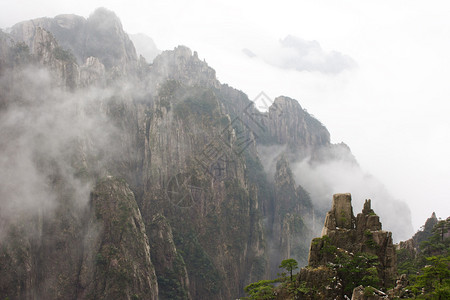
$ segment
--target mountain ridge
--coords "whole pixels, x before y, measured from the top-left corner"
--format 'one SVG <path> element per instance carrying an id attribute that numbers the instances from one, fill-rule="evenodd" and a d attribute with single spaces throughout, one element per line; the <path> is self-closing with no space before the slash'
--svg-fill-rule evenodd
<path id="1" fill-rule="evenodd" d="M 98 9 L 88 19 L 66 15 L 23 22 L 13 27 L 10 34 L 1 32 L 0 68 L 2 93 L 0 97 L 2 136 L 1 153 L 9 156 L 15 167 L 2 160 L 3 170 L 14 170 L 0 187 L 2 198 L 15 204 L 1 215 L 5 230 L 1 233 L 8 246 L 0 253 L 1 262 L 10 266 L 7 280 L 0 280 L 0 292 L 13 298 L 55 297 L 78 298 L 99 297 L 104 294 L 127 298 L 131 297 L 170 299 L 228 299 L 241 295 L 245 285 L 265 276 L 274 276 L 278 262 L 290 255 L 305 263 L 305 247 L 325 212 L 315 207 L 317 199 L 311 198 L 291 169 L 300 161 L 308 160 L 312 163 L 340 159 L 352 154 L 345 146 L 331 144 L 328 130 L 302 108 L 296 100 L 286 97 L 277 97 L 266 114 L 259 112 L 244 93 L 217 81 L 215 70 L 184 45 L 160 54 L 149 64 L 139 57 L 116 15 L 104 9 Z M 270 162 L 260 154 L 261 146 L 279 146 L 287 149 L 273 158 L 276 176 L 272 179 L 262 166 Z M 77 269 L 52 267 L 64 258 L 63 252 Z M 127 250 L 122 239 L 115 240 L 116 232 L 133 241 L 131 250 Z M 8 184 L 31 193 L 18 196 Z M 35 203 L 37 211 L 27 203 L 35 200 L 37 191 L 43 198 Z M 9 213 L 17 213 L 22 216 L 14 221 L 5 216 Z M 120 292 L 110 288 L 116 284 L 128 286 Z M 22 224 L 23 214 L 32 216 L 29 223 Z M 29 233 L 33 227 L 39 228 L 39 234 L 33 237 Z M 135 251 L 149 247 L 143 258 Z M 87 285 L 84 276 L 93 276 L 92 285 Z M 67 274 L 61 281 L 51 273 Z M 100 274 L 106 274 L 107 280 L 102 282 Z M 54 260 L 47 259 L 55 250 Z M 161 253 L 169 253 L 167 258 L 161 257 Z"/>

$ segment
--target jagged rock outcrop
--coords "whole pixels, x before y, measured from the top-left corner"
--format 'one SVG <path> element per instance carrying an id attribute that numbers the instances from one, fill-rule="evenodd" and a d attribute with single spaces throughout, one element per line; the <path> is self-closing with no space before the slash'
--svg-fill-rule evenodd
<path id="1" fill-rule="evenodd" d="M 417 252 L 417 248 L 415 244 L 413 239 L 412 238 L 405 241 L 401 241 L 401 242 L 395 245 L 396 246 L 396 250 L 400 250 L 404 249 L 408 254 L 408 256 L 412 257 L 416 257 L 415 256 Z"/>
<path id="2" fill-rule="evenodd" d="M 423 230 L 418 231 L 412 238 L 412 239 L 414 243 L 415 247 L 419 247 L 421 242 L 429 238 L 432 234 L 432 231 L 433 227 L 439 222 L 434 211 L 430 217 L 431 218 L 428 218 L 423 226 Z"/>
<path id="3" fill-rule="evenodd" d="M 300 265 L 305 265 L 308 248 L 308 246 L 304 241 L 309 239 L 313 234 L 311 230 L 312 224 L 310 217 L 314 215 L 314 210 L 308 194 L 301 186 L 296 186 L 288 161 L 283 155 L 277 162 L 275 177 L 275 191 L 273 225 L 273 230 L 272 235 L 279 240 L 272 243 L 278 246 L 272 251 L 280 256 L 271 258 L 271 261 L 281 261 L 288 258 L 293 258 L 299 261 Z M 274 272 L 278 270 L 278 263 L 273 266 Z"/>
<path id="4" fill-rule="evenodd" d="M 307 151 L 308 150 L 317 149 L 321 146 L 330 145 L 330 135 L 327 129 L 322 124 L 303 109 L 298 102 L 288 97 L 282 96 L 275 98 L 269 109 L 267 123 L 268 133 L 272 140 L 276 141 L 279 144 L 287 144 L 291 149 Z"/>
<path id="5" fill-rule="evenodd" d="M 322 237 L 327 236 L 330 240 L 330 244 L 351 253 L 369 253 L 377 256 L 379 261 L 378 271 L 382 286 L 389 286 L 394 283 L 396 276 L 396 254 L 392 239 L 392 233 L 382 230 L 379 218 L 371 208 L 371 200 L 366 200 L 362 212 L 358 214 L 356 218 L 354 217 L 351 204 L 351 194 L 337 194 L 333 196 L 332 209 L 327 214 L 324 226 L 322 233 Z M 332 253 L 327 253 L 322 250 L 325 245 L 324 239 L 316 239 L 311 244 L 309 259 L 309 266 L 316 266 L 323 265 L 334 260 Z"/>
<path id="6" fill-rule="evenodd" d="M 132 191 L 124 181 L 111 178 L 105 178 L 99 182 L 93 190 L 91 200 L 88 207 L 79 207 L 73 192 L 65 191 L 63 181 L 56 184 L 60 190 L 59 203 L 54 212 L 39 211 L 35 217 L 32 213 L 26 224 L 20 221 L 24 216 L 9 225 L 8 235 L 2 238 L 3 247 L 0 251 L 0 294 L 11 299 L 130 299 L 134 296 L 147 299 L 158 299 L 158 288 L 156 278 L 150 255 L 150 250 L 144 224 Z"/>
<path id="7" fill-rule="evenodd" d="M 433 227 L 439 222 L 434 211 L 431 216 L 427 219 L 425 223 L 422 227 L 422 229 L 417 232 L 408 240 L 402 241 L 395 245 L 396 250 L 401 250 L 404 256 L 410 259 L 415 259 L 417 255 L 420 251 L 420 244 L 432 236 Z"/>
<path id="8" fill-rule="evenodd" d="M 402 274 L 396 281 L 396 284 L 394 288 L 387 291 L 387 293 L 390 299 L 407 298 L 414 298 L 414 295 L 412 291 L 408 289 L 406 289 L 409 285 L 410 284 L 406 274 Z"/>
<path id="9" fill-rule="evenodd" d="M 177 250 L 174 242 L 172 230 L 169 224 L 163 215 L 158 214 L 153 217 L 152 223 L 148 227 L 150 243 L 152 244 L 151 251 L 152 261 L 155 267 L 156 274 L 158 279 L 159 291 L 159 299 L 187 299 L 185 300 L 192 299 L 189 293 L 189 279 L 185 263 L 181 254 Z"/>
<path id="10" fill-rule="evenodd" d="M 150 255 L 150 248 L 145 226 L 133 193 L 124 181 L 112 178 L 107 178 L 100 181 L 93 190 L 91 197 L 93 212 L 85 237 L 85 250 L 79 276 L 78 299 L 130 299 L 134 298 L 158 300 L 158 287 L 155 272 Z"/>
<path id="11" fill-rule="evenodd" d="M 59 87 L 68 87 L 69 89 L 73 89 L 79 85 L 79 69 L 72 54 L 59 47 L 58 43 L 51 33 L 40 27 L 36 27 L 32 42 L 31 43 L 32 47 L 30 49 L 31 51 L 39 61 L 42 64 L 49 67 L 53 71 L 54 81 L 57 82 Z"/>
<path id="12" fill-rule="evenodd" d="M 88 57 L 85 62 L 80 68 L 80 86 L 86 87 L 91 86 L 104 86 L 106 83 L 105 76 L 106 72 L 105 67 L 100 61 L 97 57 Z"/>
<path id="13" fill-rule="evenodd" d="M 85 42 L 85 48 L 82 50 L 83 58 L 96 57 L 104 64 L 106 68 L 119 68 L 119 71 L 127 73 L 130 72 L 137 62 L 138 58 L 133 44 L 128 36 L 124 31 L 120 20 L 115 13 L 103 8 L 99 8 L 86 20 L 85 31 L 86 35 Z"/>
<path id="14" fill-rule="evenodd" d="M 111 77 L 127 74 L 130 75 L 135 71 L 138 63 L 138 58 L 133 44 L 123 29 L 120 20 L 113 12 L 103 8 L 99 8 L 86 19 L 82 17 L 74 15 L 59 15 L 54 18 L 43 18 L 22 22 L 15 25 L 11 28 L 11 35 L 15 41 L 23 41 L 30 49 L 34 54 L 34 49 L 44 46 L 48 47 L 48 41 L 43 42 L 39 36 L 42 35 L 42 30 L 49 32 L 55 37 L 60 47 L 58 51 L 65 55 L 69 53 L 74 56 L 78 64 L 84 64 L 89 57 L 96 57 L 109 71 Z"/>
<path id="15" fill-rule="evenodd" d="M 203 61 L 201 61 L 198 57 L 197 51 L 193 53 L 187 46 L 178 46 L 172 51 L 164 51 L 154 59 L 151 68 L 153 71 L 155 77 L 160 77 L 180 81 L 190 86 L 194 85 L 207 86 L 216 88 L 220 88 L 220 84 L 216 77 L 215 70 L 210 67 Z"/>
<path id="16" fill-rule="evenodd" d="M 389 296 L 394 299 L 401 298 L 413 298 L 417 297 L 417 291 L 421 291 L 420 297 L 428 299 L 433 297 L 448 298 L 446 294 L 440 292 L 446 288 L 440 288 L 446 285 L 445 281 L 448 276 L 448 263 L 446 257 L 449 253 L 450 221 L 450 217 L 438 220 L 434 211 L 431 216 L 420 229 L 413 237 L 397 245 L 398 263 L 398 268 L 402 275 L 398 279 L 394 288 L 388 291 Z"/>
<path id="17" fill-rule="evenodd" d="M 324 226 L 322 232 L 322 236 L 326 235 L 331 234 L 337 229 L 345 229 L 349 230 L 355 228 L 355 220 L 351 203 L 351 194 L 337 194 L 333 196 L 332 208 L 327 214 L 325 220 Z"/>
<path id="18" fill-rule="evenodd" d="M 382 287 L 386 288 L 392 285 L 396 276 L 396 254 L 392 241 L 391 233 L 382 230 L 379 219 L 371 208 L 371 200 L 365 200 L 363 211 L 354 217 L 350 194 L 334 194 L 331 210 L 327 213 L 321 238 L 312 239 L 310 248 L 308 266 L 300 270 L 297 281 L 305 287 L 304 299 L 348 299 L 353 292 L 355 299 L 378 299 L 370 297 L 384 297 L 383 293 L 370 288 L 370 294 L 368 298 L 369 288 L 358 288 L 352 291 L 356 283 L 363 282 L 377 283 Z"/>

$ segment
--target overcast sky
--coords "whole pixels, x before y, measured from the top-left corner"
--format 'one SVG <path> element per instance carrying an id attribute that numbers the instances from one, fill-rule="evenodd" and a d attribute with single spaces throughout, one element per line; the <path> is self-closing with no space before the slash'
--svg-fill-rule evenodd
<path id="1" fill-rule="evenodd" d="M 332 142 L 346 142 L 363 168 L 383 182 L 396 198 L 407 201 L 411 208 L 414 226 L 416 230 L 434 210 L 442 219 L 450 215 L 450 3 L 446 1 L 379 1 L 281 1 L 210 1 L 206 0 L 110 1 L 91 0 L 65 1 L 0 0 L 0 28 L 7 28 L 20 21 L 44 16 L 53 17 L 58 14 L 73 13 L 86 17 L 98 7 L 105 7 L 117 13 L 127 33 L 144 33 L 153 38 L 159 49 L 164 50 L 183 44 L 194 50 L 214 68 L 220 81 L 242 90 L 252 99 L 262 91 L 271 97 L 285 95 L 299 100 L 300 104 L 326 125 L 331 134 Z"/>

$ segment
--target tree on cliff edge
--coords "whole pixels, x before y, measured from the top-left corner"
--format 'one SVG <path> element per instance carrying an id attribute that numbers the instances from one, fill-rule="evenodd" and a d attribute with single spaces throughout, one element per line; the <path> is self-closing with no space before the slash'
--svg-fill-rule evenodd
<path id="1" fill-rule="evenodd" d="M 290 273 L 290 280 L 292 283 L 293 279 L 293 270 L 294 270 L 298 268 L 298 264 L 296 260 L 291 258 L 292 259 L 286 259 L 282 261 L 279 267 L 284 269 Z"/>

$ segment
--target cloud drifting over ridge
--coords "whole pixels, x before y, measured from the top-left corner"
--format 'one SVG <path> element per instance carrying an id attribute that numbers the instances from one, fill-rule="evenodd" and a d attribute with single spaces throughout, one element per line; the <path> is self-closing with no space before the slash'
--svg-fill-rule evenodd
<path id="1" fill-rule="evenodd" d="M 112 91 L 92 88 L 75 92 L 69 92 L 52 84 L 52 74 L 46 69 L 33 66 L 10 72 L 0 77 L 0 88 L 4 93 L 0 100 L 0 243 L 9 225 L 22 220 L 31 220 L 36 217 L 51 216 L 61 203 L 70 199 L 70 205 L 74 207 L 75 211 L 82 210 L 88 202 L 93 182 L 88 174 L 100 170 L 99 166 L 107 165 L 120 152 L 113 142 L 117 140 L 118 130 L 103 110 L 112 95 Z M 95 160 L 95 166 L 88 163 Z M 30 235 L 36 234 L 32 229 Z"/>
<path id="2" fill-rule="evenodd" d="M 337 193 L 351 193 L 353 210 L 355 216 L 360 213 L 365 199 L 372 199 L 372 207 L 379 216 L 384 230 L 391 231 L 395 242 L 410 238 L 414 232 L 411 217 L 411 213 L 408 203 L 393 196 L 383 183 L 360 167 L 347 146 L 338 144 L 331 148 L 321 148 L 319 156 L 323 158 L 318 160 L 308 156 L 301 158 L 294 154 L 290 153 L 286 146 L 278 145 L 267 146 L 263 145 L 258 145 L 258 153 L 269 179 L 274 178 L 277 160 L 283 155 L 290 157 L 290 166 L 296 185 L 302 186 L 310 195 L 314 208 L 318 211 L 326 212 L 331 208 L 333 195 Z M 324 224 L 321 218 L 315 225 L 320 230 Z"/>
<path id="3" fill-rule="evenodd" d="M 412 225 L 410 208 L 406 202 L 395 199 L 381 182 L 376 178 L 365 172 L 358 166 L 344 159 L 333 160 L 325 162 L 311 164 L 308 158 L 292 165 L 292 169 L 296 182 L 304 187 L 315 201 L 314 205 L 319 208 L 326 210 L 330 207 L 330 200 L 335 193 L 351 193 L 352 197 L 353 211 L 356 216 L 361 210 L 364 199 L 372 199 L 372 207 L 379 216 L 383 225 L 383 229 L 393 232 L 393 238 L 395 242 L 408 239 L 414 232 Z"/>
<path id="4" fill-rule="evenodd" d="M 337 74 L 356 67 L 357 63 L 349 56 L 336 51 L 326 52 L 316 40 L 309 41 L 290 35 L 260 52 L 247 49 L 242 50 L 244 54 L 251 58 L 258 57 L 268 64 L 283 69 L 300 71 L 314 71 L 326 74 Z"/>

